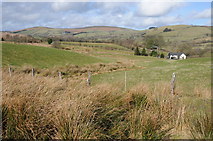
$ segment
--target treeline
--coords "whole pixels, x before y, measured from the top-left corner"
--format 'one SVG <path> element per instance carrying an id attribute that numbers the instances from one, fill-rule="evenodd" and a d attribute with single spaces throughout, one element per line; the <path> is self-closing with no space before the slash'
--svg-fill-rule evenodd
<path id="1" fill-rule="evenodd" d="M 3 31 L 1 41 L 9 41 L 21 43 L 38 43 L 43 41 L 40 39 L 35 38 L 29 35 L 25 35 L 10 33 L 4 33 Z"/>
<path id="2" fill-rule="evenodd" d="M 144 47 L 140 53 L 140 51 L 138 47 L 136 47 L 134 51 L 134 55 L 143 56 L 149 56 L 163 58 L 166 56 L 162 53 L 158 53 L 158 52 L 154 50 L 150 50 L 148 54 L 148 52 Z"/>
<path id="3" fill-rule="evenodd" d="M 201 49 L 200 47 L 196 48 L 197 44 L 192 42 L 191 43 L 179 42 L 175 42 L 171 43 L 169 42 L 165 42 L 164 38 L 163 37 L 158 35 L 152 36 L 144 36 L 144 34 L 138 35 L 136 36 L 122 37 L 115 36 L 111 38 L 107 38 L 107 36 L 105 39 L 101 38 L 89 37 L 76 37 L 71 35 L 61 36 L 56 36 L 42 37 L 36 38 L 32 36 L 28 35 L 24 35 L 15 33 L 6 32 L 2 32 L 2 36 L 1 41 L 9 41 L 21 43 L 32 43 L 49 42 L 48 40 L 52 39 L 53 45 L 53 46 L 57 48 L 59 47 L 60 49 L 60 45 L 59 42 L 76 42 L 83 43 L 81 42 L 96 43 L 110 43 L 122 46 L 126 48 L 135 51 L 137 47 L 138 48 L 145 48 L 149 50 L 152 50 L 152 46 L 156 46 L 160 48 L 158 49 L 164 52 L 181 52 L 185 53 L 188 57 L 202 57 L 206 54 L 212 51 L 210 48 L 205 48 Z M 142 53 L 134 53 L 138 55 L 149 56 L 147 55 L 153 56 L 158 56 L 156 57 L 163 56 L 164 55 L 159 54 L 154 51 L 149 52 L 151 53 L 144 53 L 144 51 L 140 52 Z M 166 28 L 164 32 L 168 32 L 171 30 Z M 168 47 L 169 47 L 168 50 L 164 50 Z"/>

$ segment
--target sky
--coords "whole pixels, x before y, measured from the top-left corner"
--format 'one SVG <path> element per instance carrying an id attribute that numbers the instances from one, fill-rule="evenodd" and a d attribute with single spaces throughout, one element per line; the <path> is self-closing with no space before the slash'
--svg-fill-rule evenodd
<path id="1" fill-rule="evenodd" d="M 12 31 L 27 28 L 41 26 L 56 28 L 75 28 L 91 26 L 114 26 L 134 29 L 138 30 L 142 30 L 153 26 L 160 27 L 158 26 L 175 25 L 181 24 L 194 25 L 211 25 L 211 2 L 186 2 L 186 0 L 179 0 L 177 1 L 173 0 L 165 2 L 162 0 L 157 0 L 153 1 L 148 0 L 144 0 L 132 2 L 83 2 L 85 1 L 77 2 L 66 2 L 62 1 L 48 2 L 2 2 L 2 31 Z"/>

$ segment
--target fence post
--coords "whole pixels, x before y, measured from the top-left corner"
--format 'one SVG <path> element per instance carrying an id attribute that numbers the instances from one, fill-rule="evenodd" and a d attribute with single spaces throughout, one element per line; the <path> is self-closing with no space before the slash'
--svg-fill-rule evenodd
<path id="1" fill-rule="evenodd" d="M 175 81 L 176 77 L 175 73 L 172 74 L 171 85 L 171 95 L 174 95 L 175 93 Z"/>
<path id="2" fill-rule="evenodd" d="M 91 72 L 89 70 L 88 74 L 87 85 L 90 86 L 91 84 Z"/>
<path id="3" fill-rule="evenodd" d="M 126 90 L 127 85 L 126 82 L 126 70 L 125 72 L 125 92 Z"/>
<path id="4" fill-rule="evenodd" d="M 59 78 L 61 80 L 62 80 L 62 76 L 61 72 L 58 72 Z"/>
<path id="5" fill-rule="evenodd" d="M 32 77 L 34 77 L 34 72 L 35 72 L 33 67 L 32 70 Z"/>
<path id="6" fill-rule="evenodd" d="M 9 67 L 9 72 L 10 78 L 12 75 L 12 69 L 10 65 Z"/>

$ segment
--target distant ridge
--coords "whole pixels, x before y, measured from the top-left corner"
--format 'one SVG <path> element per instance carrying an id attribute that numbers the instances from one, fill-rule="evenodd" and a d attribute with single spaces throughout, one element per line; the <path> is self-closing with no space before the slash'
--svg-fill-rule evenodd
<path id="1" fill-rule="evenodd" d="M 90 29 L 97 30 L 102 31 L 100 30 L 105 31 L 111 31 L 116 30 L 114 31 L 121 30 L 133 30 L 135 29 L 130 29 L 121 27 L 109 26 L 88 26 L 84 27 L 72 28 L 54 28 L 50 27 L 36 26 L 37 27 L 32 27 L 24 29 L 23 29 L 12 31 L 10 32 L 18 32 L 31 30 L 38 29 L 36 30 L 45 29 L 50 29 L 65 30 L 76 31 L 81 30 L 85 30 L 89 29 L 90 31 Z"/>
<path id="2" fill-rule="evenodd" d="M 64 40 L 81 41 L 88 41 L 95 42 L 93 41 L 102 42 L 113 42 L 117 41 L 121 43 L 122 42 L 134 40 L 134 42 L 142 43 L 144 38 L 148 36 L 162 36 L 163 38 L 172 48 L 174 44 L 191 43 L 195 46 L 204 47 L 210 47 L 211 43 L 211 26 L 187 25 L 169 25 L 167 26 L 156 27 L 151 29 L 139 30 L 135 30 L 121 27 L 107 26 L 92 26 L 76 28 L 62 28 L 40 27 L 42 26 L 28 28 L 10 32 L 13 33 L 27 35 L 31 35 L 32 37 L 41 39 L 42 38 L 55 38 Z"/>

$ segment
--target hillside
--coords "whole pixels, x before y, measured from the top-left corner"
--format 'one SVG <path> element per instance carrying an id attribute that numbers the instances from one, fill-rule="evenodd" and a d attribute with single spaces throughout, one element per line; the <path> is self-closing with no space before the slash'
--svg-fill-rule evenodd
<path id="1" fill-rule="evenodd" d="M 2 46 L 2 57 L 3 61 L 2 62 L 3 66 L 7 66 L 8 64 L 12 65 L 17 66 L 29 65 L 42 68 L 46 67 L 61 66 L 68 64 L 81 65 L 95 63 L 99 62 L 103 62 L 103 61 L 97 58 L 77 53 L 69 51 L 67 51 L 51 48 L 35 46 L 19 44 L 3 43 Z"/>
<path id="2" fill-rule="evenodd" d="M 103 26 L 98 26 L 79 28 L 56 28 L 40 27 L 36 27 L 10 32 L 12 33 L 28 35 L 38 38 L 45 38 L 50 37 L 63 40 L 70 41 L 81 41 L 104 42 L 113 42 L 117 44 L 122 45 L 123 42 L 127 42 L 127 38 L 130 42 L 133 41 L 139 45 L 143 46 L 144 41 L 144 37 L 149 36 L 162 36 L 167 44 L 166 49 L 171 50 L 174 45 L 177 44 L 190 43 L 193 47 L 206 48 L 211 48 L 211 27 L 207 26 L 180 25 L 173 25 L 171 26 L 166 26 L 158 27 L 150 29 L 142 30 L 136 30 L 124 28 L 117 27 Z M 127 46 L 131 46 L 128 43 Z"/>
<path id="3" fill-rule="evenodd" d="M 150 36 L 155 35 L 163 36 L 165 41 L 168 43 L 175 43 L 182 42 L 193 43 L 197 45 L 195 46 L 201 46 L 210 47 L 211 39 L 211 27 L 205 26 L 200 26 L 182 25 L 176 25 L 172 26 L 165 26 L 157 28 L 154 28 L 149 30 L 145 30 L 146 36 Z M 164 31 L 166 28 L 170 30 L 172 31 Z"/>
<path id="4" fill-rule="evenodd" d="M 66 37 L 75 37 L 82 38 L 80 37 L 87 38 L 99 38 L 103 39 L 107 37 L 120 36 L 122 35 L 127 36 L 129 36 L 130 32 L 132 34 L 137 33 L 139 32 L 131 29 L 122 28 L 118 27 L 102 26 L 91 26 L 93 27 L 75 28 L 56 28 L 40 27 L 36 27 L 30 28 L 14 31 L 11 33 L 17 33 L 21 34 L 30 35 L 38 38 L 39 37 L 51 37 L 55 36 Z"/>

